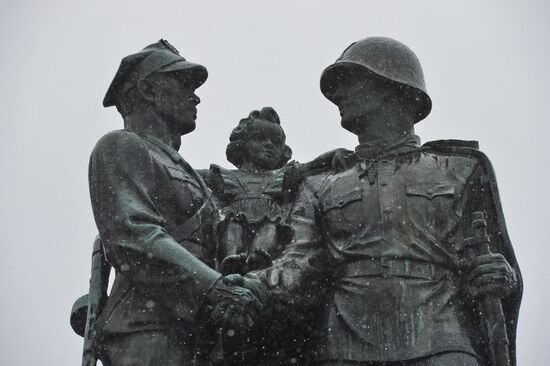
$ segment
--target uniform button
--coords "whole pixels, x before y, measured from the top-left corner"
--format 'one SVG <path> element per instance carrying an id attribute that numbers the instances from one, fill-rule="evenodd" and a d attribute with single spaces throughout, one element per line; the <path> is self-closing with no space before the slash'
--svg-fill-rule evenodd
<path id="1" fill-rule="evenodd" d="M 427 189 L 427 193 L 428 195 L 432 195 L 434 193 L 433 190 L 429 189 L 428 191 Z"/>
<path id="2" fill-rule="evenodd" d="M 385 208 L 384 211 L 384 213 L 388 214 L 392 212 L 392 209 L 390 208 Z"/>

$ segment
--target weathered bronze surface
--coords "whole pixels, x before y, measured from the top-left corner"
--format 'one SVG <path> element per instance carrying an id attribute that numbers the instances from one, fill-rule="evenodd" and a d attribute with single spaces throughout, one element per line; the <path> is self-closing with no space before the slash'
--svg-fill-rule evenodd
<path id="1" fill-rule="evenodd" d="M 95 323 L 94 353 L 85 348 L 83 364 L 93 364 L 98 356 L 105 365 L 177 365 L 188 364 L 201 357 L 196 350 L 205 351 L 215 340 L 214 328 L 222 324 L 238 333 L 256 318 L 261 305 L 250 291 L 236 286 L 227 286 L 214 268 L 216 249 L 213 228 L 219 216 L 203 180 L 178 153 L 181 136 L 194 130 L 199 97 L 194 92 L 207 78 L 207 71 L 203 66 L 186 61 L 168 42 L 162 40 L 138 53 L 124 58 L 104 100 L 104 106 L 115 105 L 124 119 L 124 129 L 107 134 L 97 144 L 90 159 L 89 178 L 92 206 L 105 257 L 114 268 L 116 275 L 112 290 Z"/>
<path id="2" fill-rule="evenodd" d="M 418 365 L 497 365 L 492 355 L 506 347 L 514 365 L 514 341 L 521 288 L 521 277 L 506 230 L 499 200 L 495 177 L 488 159 L 477 148 L 477 143 L 458 141 L 437 141 L 420 145 L 413 126 L 430 112 L 431 102 L 426 90 L 420 64 L 412 51 L 397 41 L 385 38 L 367 38 L 349 46 L 337 61 L 325 70 L 321 79 L 321 88 L 326 97 L 339 107 L 342 126 L 358 136 L 359 144 L 349 160 L 351 167 L 343 172 L 325 174 L 307 179 L 295 203 L 290 221 L 295 233 L 288 249 L 272 267 L 240 280 L 245 286 L 264 286 L 271 295 L 269 301 L 288 306 L 282 311 L 318 311 L 319 333 L 310 357 L 320 364 L 404 363 Z M 488 234 L 484 239 L 492 250 L 463 260 L 460 251 L 473 235 L 472 219 L 477 211 L 486 213 Z M 493 315 L 479 314 L 478 302 L 485 303 L 487 298 L 501 299 L 506 333 L 488 337 L 482 330 L 500 323 Z"/>
<path id="3" fill-rule="evenodd" d="M 117 274 L 113 288 L 107 299 L 102 286 L 91 282 L 86 330 L 82 318 L 83 310 L 76 305 L 71 325 L 86 338 L 84 363 L 93 364 L 98 356 L 105 365 L 167 365 L 186 364 L 259 365 L 314 365 L 515 366 L 515 333 L 522 289 L 521 276 L 506 229 L 492 166 L 475 141 L 443 140 L 422 144 L 413 127 L 430 113 L 431 105 L 419 59 L 408 47 L 390 38 L 370 37 L 351 44 L 321 75 L 321 92 L 340 109 L 342 127 L 358 136 L 359 144 L 353 153 L 335 149 L 306 164 L 290 162 L 291 154 L 276 111 L 269 107 L 253 111 L 232 132 L 226 158 L 238 168 L 233 171 L 214 164 L 208 170 L 194 171 L 177 152 L 181 136 L 194 130 L 198 98 L 194 92 L 206 79 L 206 68 L 186 61 L 164 40 L 124 59 L 103 103 L 116 106 L 124 118 L 125 129 L 107 134 L 94 149 L 90 165 L 90 185 L 92 204 L 104 255 Z"/>
<path id="4" fill-rule="evenodd" d="M 305 177 L 314 174 L 331 169 L 341 169 L 344 164 L 340 161 L 347 153 L 341 149 L 330 151 L 307 163 L 289 162 L 293 151 L 285 144 L 286 137 L 277 113 L 272 107 L 265 107 L 260 110 L 254 110 L 233 129 L 226 151 L 227 159 L 236 166 L 238 170 L 229 170 L 213 164 L 208 170 L 200 172 L 212 190 L 222 213 L 222 218 L 217 228 L 218 234 L 217 257 L 221 274 L 242 274 L 268 267 L 280 254 L 293 235 L 293 231 L 287 220 L 299 187 Z M 223 335 L 224 345 L 224 364 L 286 363 L 292 358 L 302 361 L 302 352 L 296 350 L 304 347 L 303 342 L 308 336 L 300 325 L 308 326 L 298 318 L 292 317 L 293 327 L 285 326 L 285 318 L 277 328 L 272 324 L 258 328 L 244 339 Z"/>

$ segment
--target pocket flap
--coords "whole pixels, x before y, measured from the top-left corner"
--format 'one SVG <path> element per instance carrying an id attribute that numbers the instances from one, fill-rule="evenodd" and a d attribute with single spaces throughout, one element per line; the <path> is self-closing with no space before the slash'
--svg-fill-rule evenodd
<path id="1" fill-rule="evenodd" d="M 427 198 L 432 199 L 437 196 L 444 195 L 455 195 L 455 189 L 454 185 L 446 183 L 414 183 L 412 184 L 407 184 L 407 195 L 413 195 L 422 196 Z"/>
<path id="2" fill-rule="evenodd" d="M 174 179 L 182 181 L 187 182 L 200 188 L 200 186 L 196 180 L 183 170 L 171 167 L 166 167 L 168 173 L 171 178 Z"/>
<path id="3" fill-rule="evenodd" d="M 324 204 L 324 209 L 327 210 L 334 208 L 340 208 L 352 202 L 362 200 L 362 191 L 359 187 L 351 191 L 335 195 L 330 195 L 325 199 Z"/>

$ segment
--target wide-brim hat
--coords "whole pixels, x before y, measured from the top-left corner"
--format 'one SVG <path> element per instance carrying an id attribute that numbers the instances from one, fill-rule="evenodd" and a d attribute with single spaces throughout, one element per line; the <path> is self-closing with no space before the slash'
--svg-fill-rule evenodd
<path id="1" fill-rule="evenodd" d="M 195 89 L 202 85 L 206 80 L 208 76 L 207 69 L 202 65 L 190 62 L 181 56 L 177 50 L 171 44 L 164 40 L 159 41 L 146 47 L 141 51 L 123 58 L 112 82 L 111 83 L 103 101 L 104 107 L 115 106 L 126 93 L 137 85 L 138 81 L 155 73 L 180 73 L 189 84 L 189 86 Z"/>

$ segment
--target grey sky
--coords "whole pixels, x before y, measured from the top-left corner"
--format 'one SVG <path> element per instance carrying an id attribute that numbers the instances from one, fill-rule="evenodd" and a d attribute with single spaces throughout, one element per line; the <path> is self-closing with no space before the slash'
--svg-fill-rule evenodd
<path id="1" fill-rule="evenodd" d="M 224 153 L 230 130 L 251 110 L 270 104 L 278 111 L 296 159 L 304 162 L 332 147 L 355 147 L 355 138 L 340 127 L 337 109 L 319 92 L 319 79 L 322 69 L 334 61 L 348 44 L 366 36 L 380 35 L 393 37 L 412 47 L 421 61 L 434 107 L 431 115 L 417 126 L 423 141 L 445 138 L 476 139 L 495 166 L 509 232 L 524 274 L 525 290 L 519 325 L 518 349 L 519 365 L 544 365 L 550 357 L 547 332 L 550 322 L 547 308 L 550 252 L 547 245 L 550 176 L 548 170 L 548 110 L 550 103 L 550 21 L 550 3 L 543 1 L 339 1 L 252 1 L 25 1 L 3 0 L 0 4 L 0 38 L 3 49 L 0 59 L 1 139 L 0 229 L 2 234 L 0 323 L 1 364 L 11 365 L 76 365 L 79 361 L 83 341 L 70 330 L 68 318 L 73 300 L 87 290 L 92 240 L 96 232 L 88 197 L 87 176 L 88 157 L 95 143 L 105 133 L 123 125 L 114 108 L 104 109 L 100 103 L 122 57 L 164 37 L 171 41 L 187 59 L 204 64 L 210 72 L 209 80 L 197 91 L 201 99 L 197 130 L 184 138 L 180 152 L 196 169 L 214 162 L 227 166 Z"/>

